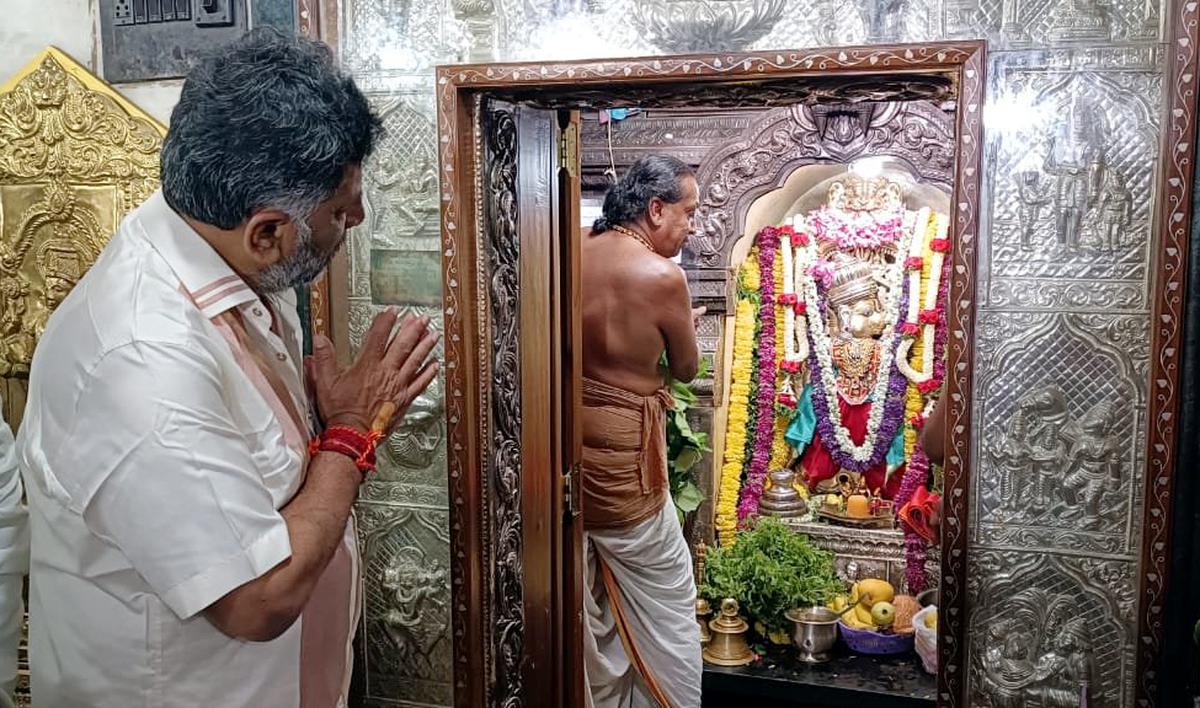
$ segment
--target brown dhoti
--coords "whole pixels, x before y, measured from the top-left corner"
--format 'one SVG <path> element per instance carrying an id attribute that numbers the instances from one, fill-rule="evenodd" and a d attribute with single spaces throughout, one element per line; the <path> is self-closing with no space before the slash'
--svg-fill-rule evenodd
<path id="1" fill-rule="evenodd" d="M 632 527 L 661 511 L 668 494 L 665 424 L 666 411 L 674 405 L 670 392 L 665 388 L 648 397 L 584 377 L 583 381 L 581 418 L 583 441 L 581 475 L 583 488 L 585 529 L 610 529 Z"/>

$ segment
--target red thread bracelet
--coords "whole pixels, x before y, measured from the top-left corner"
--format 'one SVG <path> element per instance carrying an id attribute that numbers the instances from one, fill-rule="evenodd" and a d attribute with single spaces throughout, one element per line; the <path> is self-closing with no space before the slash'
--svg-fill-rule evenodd
<path id="1" fill-rule="evenodd" d="M 311 440 L 309 444 L 310 456 L 323 451 L 338 453 L 353 459 L 358 469 L 365 475 L 375 470 L 376 466 L 375 450 L 379 440 L 383 437 L 382 433 L 373 430 L 365 433 L 353 428 L 342 426 L 334 426 L 324 430 L 320 436 Z"/>

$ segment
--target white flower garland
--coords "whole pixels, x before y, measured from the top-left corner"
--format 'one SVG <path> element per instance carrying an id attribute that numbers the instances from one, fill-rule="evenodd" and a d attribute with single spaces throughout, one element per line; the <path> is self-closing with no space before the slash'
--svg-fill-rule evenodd
<path id="1" fill-rule="evenodd" d="M 807 316 L 808 332 L 817 356 L 824 391 L 813 394 L 825 396 L 831 422 L 835 431 L 838 446 L 858 462 L 863 463 L 871 458 L 882 421 L 893 358 L 893 344 L 900 315 L 899 311 L 902 277 L 904 273 L 904 258 L 897 258 L 887 271 L 885 282 L 888 292 L 884 305 L 886 326 L 879 340 L 880 358 L 871 395 L 872 402 L 867 423 L 867 433 L 861 445 L 856 445 L 842 422 L 834 369 L 831 357 L 832 342 L 819 308 L 820 304 L 815 278 L 808 275 L 808 268 L 815 259 L 815 239 L 810 238 L 807 245 L 798 250 L 794 271 L 797 289 L 803 293 L 807 311 L 812 316 Z M 907 253 L 911 247 L 915 229 L 905 227 L 896 253 Z"/>
<path id="2" fill-rule="evenodd" d="M 945 254 L 933 250 L 930 265 L 930 277 L 922 305 L 920 297 L 910 295 L 919 292 L 921 272 L 915 269 L 909 273 L 909 287 L 910 297 L 906 322 L 915 324 L 918 320 L 920 309 L 931 310 L 936 307 Z M 916 385 L 930 380 L 934 373 L 934 337 L 936 333 L 936 324 L 924 324 L 922 337 L 926 344 L 922 351 L 921 371 L 914 370 L 909 361 L 909 354 L 915 340 L 909 339 L 902 341 L 897 356 L 897 366 L 908 379 Z M 917 224 L 927 224 L 932 219 L 935 224 L 934 239 L 945 239 L 948 232 L 949 222 L 947 217 L 923 207 L 917 218 Z M 928 232 L 928 227 L 921 229 L 922 235 L 912 239 L 911 257 L 922 257 L 926 246 L 932 239 L 926 240 L 923 233 Z"/>
<path id="3" fill-rule="evenodd" d="M 794 293 L 794 258 L 790 239 L 786 234 L 780 239 L 782 260 L 782 294 L 786 296 Z M 795 308 L 789 305 L 785 307 L 784 326 L 784 359 L 789 361 L 796 359 L 795 332 Z"/>

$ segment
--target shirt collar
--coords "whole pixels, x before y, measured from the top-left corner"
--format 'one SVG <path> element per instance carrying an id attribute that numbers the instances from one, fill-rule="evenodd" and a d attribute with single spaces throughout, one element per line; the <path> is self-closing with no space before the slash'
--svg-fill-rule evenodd
<path id="1" fill-rule="evenodd" d="M 228 310 L 249 302 L 257 301 L 258 297 L 242 278 L 228 264 L 190 225 L 167 204 L 159 189 L 136 210 L 135 217 L 142 227 L 146 239 L 165 261 L 179 279 L 183 288 L 193 300 L 204 315 L 210 319 Z"/>

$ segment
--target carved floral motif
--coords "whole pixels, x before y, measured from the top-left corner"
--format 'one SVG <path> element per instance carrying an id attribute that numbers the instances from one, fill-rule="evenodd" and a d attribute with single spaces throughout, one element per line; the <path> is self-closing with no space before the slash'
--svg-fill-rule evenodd
<path id="1" fill-rule="evenodd" d="M 0 273 L 0 376 L 27 374 L 34 346 L 50 314 L 96 259 L 122 216 L 149 196 L 158 187 L 158 155 L 164 131 L 162 127 L 62 53 L 49 48 L 0 89 Z"/>

